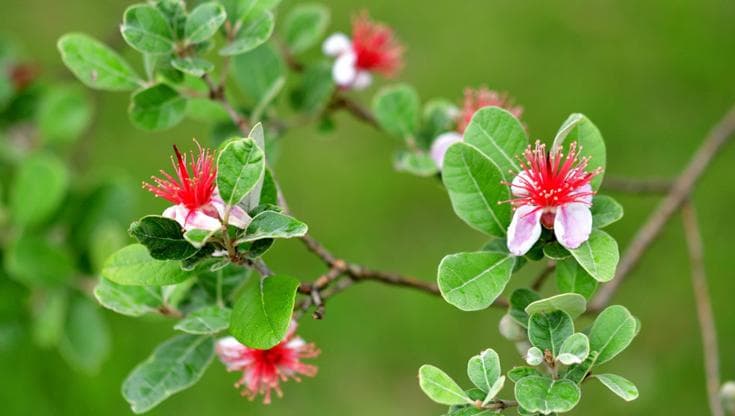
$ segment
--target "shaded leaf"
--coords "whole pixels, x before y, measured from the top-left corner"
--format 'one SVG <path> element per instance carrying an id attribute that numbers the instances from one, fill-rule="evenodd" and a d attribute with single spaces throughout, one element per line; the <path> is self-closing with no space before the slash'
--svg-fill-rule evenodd
<path id="1" fill-rule="evenodd" d="M 323 5 L 316 3 L 308 3 L 294 6 L 283 21 L 283 38 L 287 46 L 292 53 L 297 54 L 307 50 L 318 43 L 323 36 L 329 23 L 330 12 L 328 8 Z"/>
<path id="2" fill-rule="evenodd" d="M 163 306 L 164 302 L 163 295 L 160 287 L 144 286 L 130 286 L 120 285 L 104 278 L 100 278 L 94 289 L 94 296 L 101 305 L 120 314 L 135 317 L 156 312 Z"/>
<path id="3" fill-rule="evenodd" d="M 69 183 L 69 173 L 63 162 L 56 157 L 46 153 L 37 153 L 22 161 L 11 185 L 9 198 L 10 212 L 13 221 L 19 225 L 24 226 L 38 224 L 46 220 L 60 208 L 66 194 Z"/>
<path id="4" fill-rule="evenodd" d="M 140 244 L 131 244 L 119 250 L 109 257 L 102 268 L 102 276 L 116 283 L 124 285 L 147 286 L 159 286 L 179 283 L 191 277 L 191 274 L 181 269 L 178 262 L 170 260 L 163 261 L 152 258 L 146 247 Z"/>
<path id="5" fill-rule="evenodd" d="M 197 310 L 190 313 L 176 324 L 174 328 L 181 331 L 192 334 L 215 334 L 227 329 L 230 324 L 231 310 L 227 308 L 221 308 L 217 306 L 209 306 Z"/>
<path id="6" fill-rule="evenodd" d="M 147 247 L 152 258 L 160 260 L 182 260 L 191 256 L 197 252 L 197 248 L 193 246 L 184 238 L 183 231 L 179 223 L 172 219 L 160 216 L 150 215 L 130 224 L 129 233 L 142 244 Z"/>

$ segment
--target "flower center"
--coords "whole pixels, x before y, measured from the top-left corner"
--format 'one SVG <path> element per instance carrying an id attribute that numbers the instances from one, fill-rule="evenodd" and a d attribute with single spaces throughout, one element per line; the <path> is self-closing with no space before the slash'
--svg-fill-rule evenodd
<path id="1" fill-rule="evenodd" d="M 180 204 L 191 210 L 202 208 L 212 208 L 210 204 L 216 185 L 216 168 L 213 155 L 208 149 L 204 149 L 197 143 L 199 154 L 195 159 L 193 151 L 190 155 L 191 160 L 187 168 L 186 155 L 181 153 L 174 145 L 175 159 L 172 158 L 172 163 L 177 176 L 176 178 L 161 169 L 161 174 L 164 178 L 151 177 L 155 184 L 143 183 L 144 188 L 155 194 L 175 204 Z"/>

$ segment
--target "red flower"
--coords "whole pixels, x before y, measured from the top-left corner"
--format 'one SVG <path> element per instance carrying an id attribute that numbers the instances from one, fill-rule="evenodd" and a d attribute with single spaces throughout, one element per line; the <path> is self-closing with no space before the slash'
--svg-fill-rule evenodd
<path id="1" fill-rule="evenodd" d="M 523 110 L 521 106 L 514 105 L 506 93 L 502 93 L 482 87 L 475 90 L 469 88 L 465 89 L 463 106 L 460 114 L 457 120 L 457 131 L 463 134 L 476 111 L 482 108 L 490 106 L 494 106 L 502 108 L 508 111 L 517 118 L 521 117 Z"/>
<path id="2" fill-rule="evenodd" d="M 176 174 L 176 178 L 161 169 L 162 178 L 152 176 L 155 186 L 149 183 L 143 183 L 144 188 L 156 195 L 169 201 L 175 205 L 164 210 L 163 216 L 174 219 L 180 223 L 185 229 L 199 229 L 214 230 L 222 227 L 220 219 L 224 214 L 225 205 L 216 188 L 216 169 L 213 152 L 204 148 L 196 141 L 199 152 L 197 158 L 192 151 L 188 168 L 186 154 L 182 154 L 174 144 L 175 159 L 171 159 Z M 230 211 L 229 224 L 241 228 L 245 228 L 249 222 L 250 218 L 244 210 L 238 206 L 233 206 Z"/>
<path id="3" fill-rule="evenodd" d="M 318 371 L 316 366 L 302 363 L 302 359 L 313 358 L 318 356 L 320 352 L 313 343 L 307 343 L 299 337 L 295 336 L 296 323 L 292 322 L 287 334 L 282 342 L 268 350 L 260 350 L 249 348 L 241 344 L 233 337 L 228 337 L 221 339 L 217 342 L 216 351 L 220 359 L 226 366 L 229 371 L 243 371 L 243 376 L 234 386 L 238 388 L 243 386 L 242 395 L 252 400 L 258 395 L 263 395 L 263 403 L 268 404 L 271 400 L 271 391 L 275 391 L 280 398 L 283 394 L 279 382 L 291 379 L 300 381 L 299 375 L 314 377 Z"/>
<path id="4" fill-rule="evenodd" d="M 508 248 L 513 254 L 524 255 L 538 239 L 541 233 L 541 225 L 554 231 L 558 242 L 566 248 L 573 249 L 578 247 L 589 238 L 592 222 L 590 207 L 594 193 L 590 184 L 591 180 L 603 170 L 599 168 L 588 172 L 587 168 L 589 161 L 588 157 L 578 158 L 577 142 L 569 144 L 568 153 L 565 157 L 560 149 L 554 149 L 547 154 L 545 146 L 537 141 L 534 148 L 529 147 L 519 159 L 521 171 L 509 185 L 514 198 L 509 201 L 516 209 L 508 231 Z"/>
<path id="5" fill-rule="evenodd" d="M 325 54 L 337 57 L 332 71 L 335 82 L 342 87 L 361 89 L 369 86 L 372 80 L 371 72 L 376 72 L 388 77 L 394 76 L 402 66 L 403 46 L 396 40 L 392 29 L 386 25 L 372 21 L 366 13 L 362 13 L 353 19 L 353 26 L 352 41 L 343 33 L 335 33 L 325 40 L 323 48 Z"/>

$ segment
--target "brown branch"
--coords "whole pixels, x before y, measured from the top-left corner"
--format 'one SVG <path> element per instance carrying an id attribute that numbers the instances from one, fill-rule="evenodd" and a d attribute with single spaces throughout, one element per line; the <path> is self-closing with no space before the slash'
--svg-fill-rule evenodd
<path id="1" fill-rule="evenodd" d="M 703 259 L 703 246 L 702 239 L 695 210 L 690 202 L 685 202 L 682 208 L 682 219 L 689 252 L 691 267 L 691 276 L 703 345 L 703 353 L 705 364 L 706 383 L 710 408 L 712 416 L 723 416 L 724 412 L 719 397 L 720 380 L 719 367 L 719 354 L 715 324 Z"/>
<path id="2" fill-rule="evenodd" d="M 250 128 L 248 120 L 232 106 L 227 98 L 226 99 L 224 84 L 216 85 L 208 74 L 204 74 L 202 78 L 208 86 L 210 100 L 220 103 L 228 114 L 231 120 L 237 127 L 240 130 L 244 137 L 248 136 L 250 132 Z"/>
<path id="3" fill-rule="evenodd" d="M 335 111 L 340 109 L 344 109 L 351 114 L 357 119 L 379 130 L 382 129 L 371 111 L 358 102 L 344 95 L 338 90 L 336 90 L 331 102 L 327 107 L 327 111 Z"/>
<path id="4" fill-rule="evenodd" d="M 671 190 L 673 181 L 665 179 L 636 179 L 616 177 L 606 177 L 604 183 L 603 188 L 607 190 L 633 194 L 665 194 Z"/>
<path id="5" fill-rule="evenodd" d="M 664 226 L 681 206 L 692 191 L 699 178 L 712 161 L 722 146 L 728 141 L 735 129 L 735 105 L 728 112 L 713 128 L 698 149 L 683 172 L 678 176 L 668 194 L 635 235 L 618 266 L 615 279 L 601 289 L 590 304 L 590 310 L 598 311 L 605 307 L 626 277 L 635 267 L 644 253 L 660 233 Z"/>
<path id="6" fill-rule="evenodd" d="M 556 264 L 553 260 L 547 263 L 547 264 L 539 274 L 533 281 L 531 288 L 535 291 L 539 291 L 542 287 L 544 283 L 556 268 Z"/>

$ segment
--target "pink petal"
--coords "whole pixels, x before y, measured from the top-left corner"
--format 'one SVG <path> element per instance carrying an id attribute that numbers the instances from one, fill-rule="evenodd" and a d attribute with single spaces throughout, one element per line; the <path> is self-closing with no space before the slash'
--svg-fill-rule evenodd
<path id="1" fill-rule="evenodd" d="M 449 147 L 453 144 L 463 140 L 463 136 L 456 132 L 445 132 L 437 137 L 432 144 L 430 151 L 430 155 L 439 169 L 443 168 L 443 159 Z"/>
<path id="2" fill-rule="evenodd" d="M 557 240 L 561 245 L 569 249 L 573 249 L 577 248 L 588 239 L 592 229 L 592 217 L 590 209 L 586 204 L 580 203 L 570 203 L 558 207 L 554 223 L 554 229 Z"/>
<path id="3" fill-rule="evenodd" d="M 240 205 L 236 205 L 231 208 L 228 220 L 228 224 L 244 230 L 249 225 L 251 218 L 245 210 Z M 219 191 L 215 191 L 210 202 L 214 207 L 218 213 L 220 218 L 224 218 L 225 204 L 218 192 Z"/>
<path id="4" fill-rule="evenodd" d="M 367 71 L 358 71 L 352 85 L 352 89 L 360 90 L 364 89 L 370 86 L 372 82 L 372 75 Z"/>
<path id="5" fill-rule="evenodd" d="M 207 214 L 200 209 L 190 211 L 186 218 L 184 226 L 184 230 L 199 229 L 213 231 L 218 229 L 222 227 L 220 220 Z"/>
<path id="6" fill-rule="evenodd" d="M 176 221 L 184 228 L 189 211 L 184 205 L 175 205 L 167 208 L 162 214 L 162 216 L 168 218 L 172 219 Z"/>
<path id="7" fill-rule="evenodd" d="M 341 33 L 334 33 L 327 38 L 324 42 L 322 48 L 323 53 L 329 56 L 337 56 L 351 49 L 351 41 L 345 34 Z"/>
<path id="8" fill-rule="evenodd" d="M 577 189 L 575 193 L 585 195 L 578 198 L 589 205 L 591 205 L 593 196 L 593 192 L 592 187 L 590 184 L 585 184 Z"/>
<path id="9" fill-rule="evenodd" d="M 510 252 L 517 256 L 521 256 L 528 252 L 541 235 L 542 229 L 540 222 L 540 218 L 542 214 L 542 210 L 530 205 L 524 205 L 517 208 L 514 213 L 511 223 L 508 229 L 507 246 Z"/>

